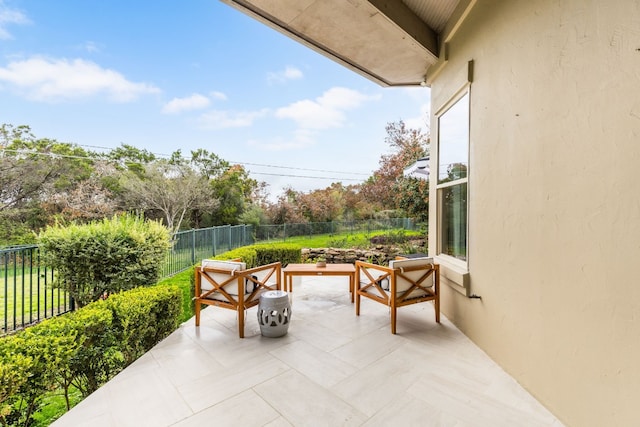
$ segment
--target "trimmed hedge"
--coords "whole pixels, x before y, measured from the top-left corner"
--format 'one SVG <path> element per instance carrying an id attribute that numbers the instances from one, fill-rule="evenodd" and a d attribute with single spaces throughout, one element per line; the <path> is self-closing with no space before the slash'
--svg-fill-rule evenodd
<path id="1" fill-rule="evenodd" d="M 98 301 L 71 313 L 50 319 L 11 336 L 0 339 L 0 424 L 28 426 L 33 422 L 33 416 L 40 406 L 46 393 L 57 389 L 63 391 L 69 409 L 68 393 L 71 386 L 78 388 L 85 397 L 130 363 L 176 329 L 180 322 L 182 299 L 180 288 L 172 286 L 163 286 L 137 289 L 110 296 L 106 301 Z"/>
<path id="2" fill-rule="evenodd" d="M 215 257 L 215 259 L 226 260 L 241 258 L 247 264 L 247 268 L 251 268 L 279 261 L 282 263 L 283 267 L 291 263 L 301 263 L 301 246 L 294 244 L 281 243 L 283 244 L 253 245 L 243 247 L 226 252 Z"/>
<path id="3" fill-rule="evenodd" d="M 214 257 L 217 260 L 229 260 L 241 258 L 246 264 L 248 269 L 280 261 L 283 267 L 291 263 L 301 263 L 301 246 L 294 244 L 280 243 L 266 245 L 262 244 L 246 246 L 229 251 Z M 195 272 L 192 268 L 190 271 L 190 294 L 191 298 L 195 297 Z M 194 315 L 194 303 L 192 302 L 190 306 L 191 310 L 190 317 Z"/>
<path id="4" fill-rule="evenodd" d="M 113 313 L 113 324 L 117 341 L 120 345 L 120 349 L 124 357 L 125 365 L 130 364 L 177 328 L 180 322 L 182 307 L 182 294 L 179 288 L 166 286 L 156 287 L 149 288 L 137 288 L 124 293 L 110 296 L 104 303 Z"/>

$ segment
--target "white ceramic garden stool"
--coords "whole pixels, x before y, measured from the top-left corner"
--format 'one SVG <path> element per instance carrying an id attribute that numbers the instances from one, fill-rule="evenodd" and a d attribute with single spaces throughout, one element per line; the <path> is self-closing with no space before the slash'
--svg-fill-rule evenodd
<path id="1" fill-rule="evenodd" d="M 266 337 L 280 337 L 287 333 L 291 317 L 291 307 L 288 293 L 280 290 L 268 291 L 261 293 L 257 316 L 262 335 Z"/>

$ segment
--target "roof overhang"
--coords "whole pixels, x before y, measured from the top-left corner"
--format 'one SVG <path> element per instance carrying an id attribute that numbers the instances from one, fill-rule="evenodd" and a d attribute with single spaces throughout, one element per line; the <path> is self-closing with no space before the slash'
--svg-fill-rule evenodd
<path id="1" fill-rule="evenodd" d="M 383 86 L 399 86 L 426 85 L 429 69 L 442 60 L 443 36 L 455 27 L 455 22 L 476 0 L 221 0 L 226 3 Z"/>
<path id="2" fill-rule="evenodd" d="M 431 159 L 427 156 L 419 159 L 408 167 L 404 169 L 403 174 L 406 177 L 428 180 L 430 174 L 429 159 Z"/>

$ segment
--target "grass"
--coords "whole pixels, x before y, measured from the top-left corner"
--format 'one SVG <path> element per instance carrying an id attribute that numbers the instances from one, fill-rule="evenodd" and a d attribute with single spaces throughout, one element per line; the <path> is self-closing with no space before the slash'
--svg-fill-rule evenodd
<path id="1" fill-rule="evenodd" d="M 395 230 L 374 230 L 374 231 L 354 233 L 330 234 L 324 234 L 320 235 L 288 237 L 285 243 L 299 244 L 304 247 L 315 248 L 327 247 L 344 248 L 367 248 L 371 247 L 370 239 L 377 236 L 388 236 L 392 241 L 394 237 L 399 241 L 401 236 L 410 237 L 424 237 L 424 233 L 419 231 Z M 261 242 L 260 244 L 268 244 L 272 242 Z"/>
<path id="2" fill-rule="evenodd" d="M 181 321 L 183 322 L 189 320 L 194 314 L 191 289 L 194 272 L 193 268 L 189 268 L 169 278 L 162 279 L 157 285 L 160 286 L 174 285 L 179 287 L 182 292 L 182 316 Z"/>
<path id="3" fill-rule="evenodd" d="M 67 412 L 65 399 L 61 391 L 58 390 L 47 393 L 42 400 L 42 405 L 38 411 L 34 415 L 34 422 L 31 427 L 44 427 L 48 426 Z M 83 399 L 79 390 L 72 386 L 70 389 L 69 394 L 70 405 L 72 408 Z"/>

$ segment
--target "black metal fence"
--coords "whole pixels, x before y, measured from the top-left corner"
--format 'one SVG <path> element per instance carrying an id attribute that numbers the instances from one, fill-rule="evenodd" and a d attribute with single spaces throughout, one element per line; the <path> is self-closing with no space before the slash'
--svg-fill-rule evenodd
<path id="1" fill-rule="evenodd" d="M 162 277 L 167 277 L 173 275 L 190 267 L 204 258 L 210 257 L 236 248 L 254 243 L 253 227 L 249 225 L 244 225 L 230 226 L 229 225 L 202 229 L 185 231 L 176 233 L 173 238 L 172 247 L 169 251 L 164 265 L 162 269 Z"/>
<path id="2" fill-rule="evenodd" d="M 398 219 L 269 225 L 263 225 L 255 227 L 249 225 L 223 226 L 179 232 L 173 236 L 172 244 L 161 270 L 162 277 L 167 277 L 189 268 L 202 259 L 260 241 L 285 241 L 290 237 L 324 234 L 335 234 L 369 232 L 401 228 L 411 230 L 415 228 L 413 220 L 406 218 Z M 0 309 L 2 313 L 0 335 L 20 329 L 49 317 L 64 313 L 73 309 L 73 302 L 66 292 L 52 286 L 56 272 L 40 262 L 40 251 L 37 245 L 27 245 L 0 249 Z"/>
<path id="3" fill-rule="evenodd" d="M 1 334 L 7 333 L 47 318 L 66 312 L 71 309 L 72 303 L 66 292 L 51 286 L 54 280 L 55 272 L 40 262 L 40 251 L 38 246 L 30 245 L 0 249 L 0 310 L 3 312 Z"/>

